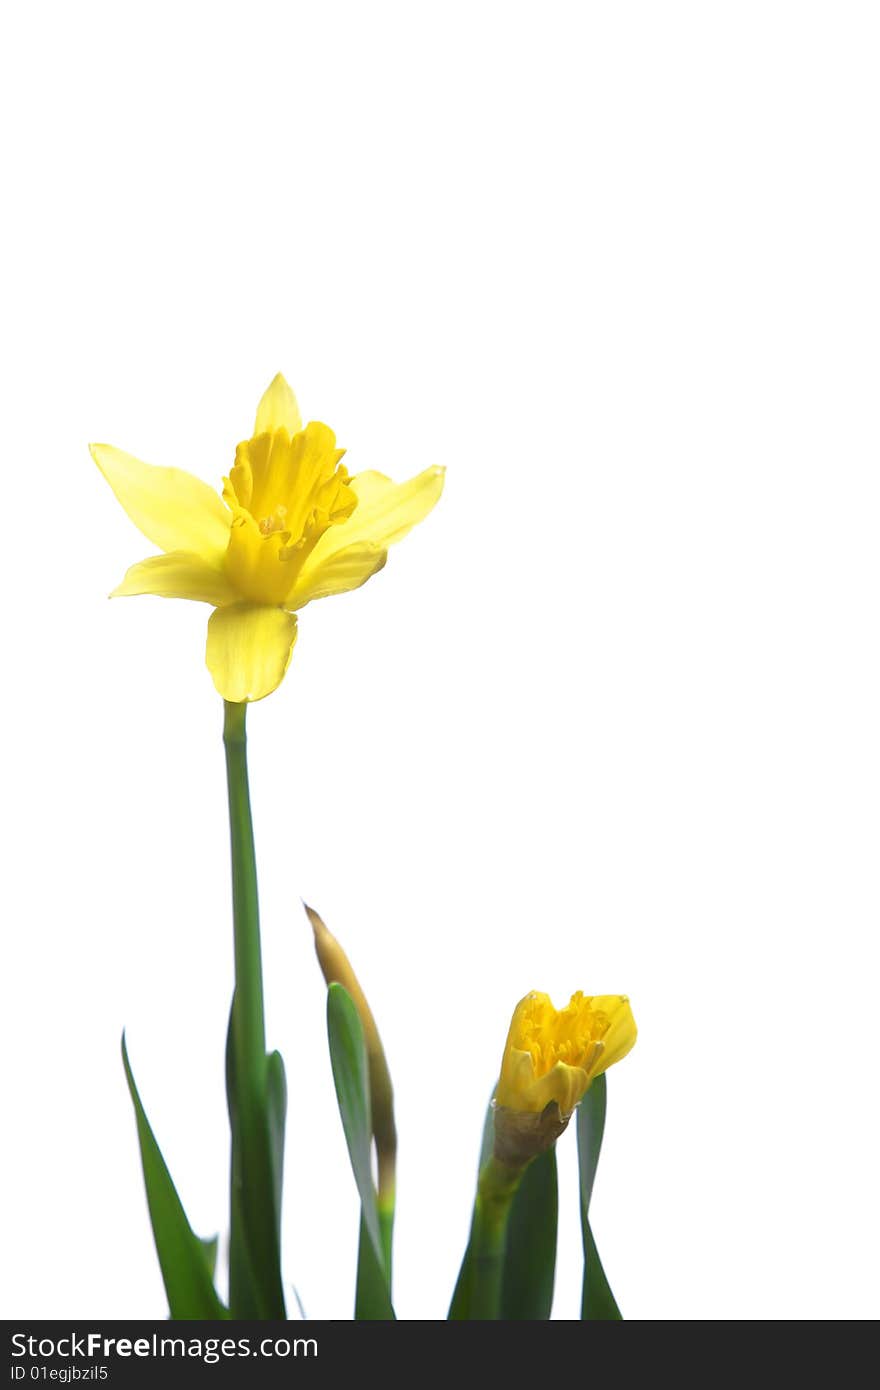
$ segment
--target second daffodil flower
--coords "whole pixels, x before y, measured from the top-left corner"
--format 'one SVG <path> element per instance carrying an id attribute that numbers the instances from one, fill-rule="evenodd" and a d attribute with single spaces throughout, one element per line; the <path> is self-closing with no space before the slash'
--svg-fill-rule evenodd
<path id="1" fill-rule="evenodd" d="M 636 1040 L 636 1026 L 627 996 L 587 996 L 577 991 L 565 1008 L 557 1011 L 546 993 L 531 992 L 517 1004 L 510 1026 L 495 1098 L 495 1157 L 512 1168 L 521 1165 L 552 1144 L 567 1125 L 571 1115 L 594 1079 L 630 1051 Z"/>
<path id="2" fill-rule="evenodd" d="M 253 437 L 239 444 L 221 495 L 195 476 L 174 468 L 151 466 L 109 445 L 91 445 L 92 456 L 132 521 L 162 553 L 132 566 L 111 596 L 149 594 L 202 601 L 215 607 L 208 624 L 206 660 L 218 692 L 230 703 L 259 700 L 277 688 L 286 672 L 297 633 L 296 612 L 315 599 L 356 589 L 385 565 L 387 549 L 427 515 L 441 495 L 444 469 L 433 466 L 401 485 L 373 470 L 349 477 L 332 431 L 322 423 L 303 424 L 294 394 L 279 374 L 259 402 Z"/>

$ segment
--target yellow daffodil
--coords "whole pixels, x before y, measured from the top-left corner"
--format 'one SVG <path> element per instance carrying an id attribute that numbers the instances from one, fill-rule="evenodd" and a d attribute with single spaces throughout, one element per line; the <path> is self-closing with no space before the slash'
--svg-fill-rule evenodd
<path id="1" fill-rule="evenodd" d="M 162 553 L 132 566 L 111 596 L 149 594 L 202 601 L 215 607 L 208 624 L 206 660 L 218 692 L 229 702 L 257 701 L 276 689 L 286 672 L 297 633 L 296 612 L 314 599 L 356 589 L 385 565 L 387 549 L 427 515 L 441 495 L 444 469 L 431 467 L 401 485 L 375 470 L 349 477 L 331 429 L 318 422 L 303 425 L 295 396 L 279 373 L 260 400 L 253 437 L 239 444 L 221 495 L 193 475 L 173 468 L 151 466 L 109 445 L 91 445 L 92 456 L 132 521 Z"/>
<path id="2" fill-rule="evenodd" d="M 557 1012 L 548 995 L 532 991 L 516 1007 L 508 1034 L 496 1096 L 496 1105 L 521 1112 L 538 1113 L 555 1101 L 564 1120 L 568 1118 L 595 1077 L 626 1055 L 635 1043 L 637 1030 L 628 999 L 624 996 L 584 996 L 580 991 L 573 995 L 568 1006 Z"/>
<path id="3" fill-rule="evenodd" d="M 636 1025 L 626 996 L 584 996 L 580 991 L 573 995 L 567 1007 L 557 1012 L 547 994 L 532 992 L 518 1003 L 509 1029 L 495 1101 L 494 1120 L 494 1157 L 504 1170 L 518 1170 L 555 1143 L 567 1126 L 572 1113 L 594 1079 L 630 1051 L 636 1040 Z M 501 1186 L 506 1192 L 507 1177 L 502 1173 Z M 490 1187 L 499 1179 L 494 1169 Z"/>

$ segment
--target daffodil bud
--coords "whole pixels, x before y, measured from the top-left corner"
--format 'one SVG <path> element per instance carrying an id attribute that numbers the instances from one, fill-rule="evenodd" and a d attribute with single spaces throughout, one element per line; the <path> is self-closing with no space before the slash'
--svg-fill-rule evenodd
<path id="1" fill-rule="evenodd" d="M 374 1017 L 354 971 L 343 949 L 315 910 L 303 904 L 313 930 L 317 957 L 326 982 L 342 984 L 356 1006 L 363 1030 L 368 1062 L 372 1126 L 377 1158 L 378 1194 L 380 1206 L 393 1204 L 397 1144 L 391 1079 L 384 1051 Z"/>
<path id="2" fill-rule="evenodd" d="M 556 1142 L 593 1079 L 627 1054 L 635 1043 L 637 1030 L 628 999 L 624 996 L 587 996 L 575 992 L 566 1008 L 556 1011 L 546 993 L 531 992 L 516 1006 L 508 1035 L 495 1100 L 495 1159 L 510 1167 L 522 1167 Z"/>

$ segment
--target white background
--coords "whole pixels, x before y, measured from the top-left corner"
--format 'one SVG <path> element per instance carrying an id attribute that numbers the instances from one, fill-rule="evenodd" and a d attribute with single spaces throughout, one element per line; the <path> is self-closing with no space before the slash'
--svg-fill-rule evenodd
<path id="1" fill-rule="evenodd" d="M 312 901 L 350 950 L 381 1025 L 396 1084 L 401 1134 L 396 1300 L 402 1318 L 443 1317 L 465 1240 L 483 1110 L 514 1004 L 527 989 L 629 993 L 641 1030 L 636 1051 L 609 1076 L 609 1119 L 594 1208 L 599 1249 L 629 1319 L 868 1318 L 878 1313 L 876 1055 L 880 745 L 878 408 L 878 8 L 859 3 L 316 3 L 23 5 L 6 9 L 0 52 L 3 131 L 3 1055 L 4 1090 L 2 1313 L 8 1317 L 159 1317 L 165 1312 L 117 1044 L 124 1024 L 143 1097 L 195 1228 L 226 1230 L 227 1137 L 222 1058 L 232 972 L 220 702 L 203 665 L 205 606 L 104 596 L 149 546 L 128 522 L 86 453 L 93 438 L 219 482 L 272 374 L 284 371 L 309 417 L 335 428 L 353 472 L 376 467 L 400 479 L 434 462 L 449 466 L 442 503 L 361 592 L 308 607 L 285 685 L 250 713 L 253 794 L 261 876 L 270 1041 L 285 1053 L 290 1092 L 284 1271 L 315 1318 L 351 1315 L 357 1208 L 326 1061 L 323 991 L 299 897 Z M 573 1134 L 561 1140 L 561 1240 L 555 1317 L 578 1316 L 580 1264 Z"/>

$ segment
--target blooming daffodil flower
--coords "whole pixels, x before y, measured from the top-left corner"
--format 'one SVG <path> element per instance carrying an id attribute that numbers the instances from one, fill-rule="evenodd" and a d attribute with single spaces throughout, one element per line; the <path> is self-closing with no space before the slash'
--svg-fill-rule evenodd
<path id="1" fill-rule="evenodd" d="M 260 400 L 252 438 L 239 444 L 221 495 L 195 476 L 179 469 L 149 465 L 107 444 L 90 445 L 94 460 L 134 524 L 162 553 L 132 566 L 110 597 L 149 594 L 202 601 L 215 608 L 208 622 L 206 661 L 218 692 L 229 702 L 256 701 L 276 690 L 286 671 L 297 635 L 297 612 L 312 600 L 356 589 L 385 565 L 387 549 L 427 515 L 441 495 L 445 470 L 433 466 L 400 485 L 375 470 L 349 477 L 332 431 L 318 421 L 303 425 L 294 393 L 279 373 Z"/>
<path id="2" fill-rule="evenodd" d="M 518 1003 L 511 1022 L 495 1099 L 497 1106 L 520 1112 L 539 1113 L 555 1101 L 563 1120 L 567 1120 L 595 1077 L 631 1051 L 638 1033 L 627 996 L 585 996 L 580 992 L 575 993 L 566 1007 L 557 1011 L 546 993 L 532 992 Z"/>

